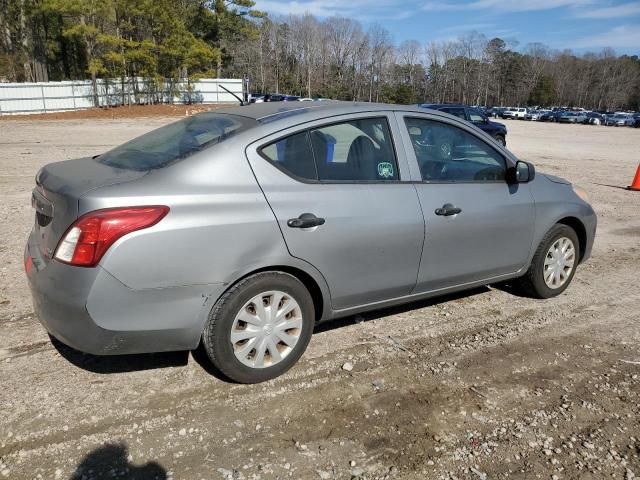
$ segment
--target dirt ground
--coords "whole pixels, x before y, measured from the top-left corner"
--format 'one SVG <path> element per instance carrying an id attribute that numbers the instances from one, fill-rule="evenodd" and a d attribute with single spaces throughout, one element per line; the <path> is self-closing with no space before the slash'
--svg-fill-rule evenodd
<path id="1" fill-rule="evenodd" d="M 225 105 L 198 104 L 188 105 L 182 104 L 157 104 L 153 105 L 140 105 L 122 106 L 106 108 L 92 108 L 83 110 L 54 112 L 38 114 L 6 115 L 0 116 L 0 121 L 41 121 L 85 119 L 119 119 L 149 117 L 174 117 L 187 116 L 195 113 L 223 107 Z"/>
<path id="2" fill-rule="evenodd" d="M 640 129 L 508 122 L 508 145 L 520 158 L 534 162 L 538 170 L 565 177 L 587 189 L 600 219 L 592 260 L 580 267 L 570 288 L 558 298 L 540 301 L 519 297 L 504 286 L 483 288 L 457 295 L 338 321 L 318 328 L 304 357 L 288 374 L 264 384 L 247 386 L 226 383 L 210 375 L 196 356 L 188 353 L 103 358 L 80 354 L 51 342 L 33 315 L 22 265 L 23 246 L 34 219 L 29 200 L 37 169 L 48 162 L 95 154 L 171 120 L 166 118 L 0 121 L 0 479 L 81 479 L 104 478 L 168 479 L 489 479 L 501 478 L 631 479 L 640 475 L 640 192 L 625 191 L 640 160 Z"/>

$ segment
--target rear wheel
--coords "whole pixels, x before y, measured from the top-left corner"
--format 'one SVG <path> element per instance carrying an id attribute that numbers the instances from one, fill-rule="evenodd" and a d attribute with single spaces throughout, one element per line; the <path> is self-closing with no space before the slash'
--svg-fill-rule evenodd
<path id="1" fill-rule="evenodd" d="M 203 345 L 209 359 L 216 369 L 230 379 L 240 383 L 257 383 L 277 377 L 293 366 L 304 352 L 310 340 L 315 322 L 315 313 L 312 298 L 305 286 L 297 278 L 282 272 L 263 272 L 248 277 L 232 287 L 218 300 L 212 309 L 203 333 Z"/>
<path id="2" fill-rule="evenodd" d="M 504 147 L 506 147 L 506 141 L 505 137 L 501 135 L 497 135 L 495 138 L 496 141 Z"/>
<path id="3" fill-rule="evenodd" d="M 575 273 L 579 257 L 579 244 L 577 236 L 573 229 L 563 224 L 557 224 L 546 234 L 535 253 L 527 273 L 519 279 L 519 283 L 523 290 L 529 295 L 536 298 L 549 298 L 559 295 L 569 286 Z"/>

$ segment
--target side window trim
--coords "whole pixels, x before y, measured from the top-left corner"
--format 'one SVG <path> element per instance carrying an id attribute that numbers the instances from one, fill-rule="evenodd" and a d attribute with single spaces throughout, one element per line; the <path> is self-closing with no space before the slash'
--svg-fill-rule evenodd
<path id="1" fill-rule="evenodd" d="M 299 130 L 294 131 L 290 131 L 286 134 L 277 136 L 264 143 L 260 142 L 255 148 L 256 153 L 271 165 L 275 167 L 289 177 L 301 183 L 310 184 L 385 184 L 414 183 L 407 180 L 403 180 L 397 146 L 390 120 L 388 113 L 394 114 L 392 112 L 383 111 L 381 112 L 371 112 L 367 115 L 343 118 L 338 117 L 326 123 L 315 123 Z M 316 130 L 353 121 L 364 120 L 368 119 L 379 119 L 385 122 L 390 139 L 391 150 L 394 156 L 395 166 L 398 172 L 398 179 L 394 180 L 320 180 L 318 170 L 318 159 L 310 137 L 310 132 Z M 263 151 L 264 148 L 295 135 L 305 132 L 306 138 L 313 156 L 316 175 L 314 180 L 297 176 L 279 165 L 268 157 Z"/>
<path id="2" fill-rule="evenodd" d="M 263 159 L 289 177 L 301 183 L 319 183 L 318 178 L 318 171 L 312 144 L 310 138 L 309 129 L 302 129 L 304 130 L 297 131 L 270 141 L 260 145 L 256 149 L 256 153 Z M 279 162 L 275 162 L 265 154 L 263 150 L 267 147 L 275 144 L 282 140 L 286 140 L 290 137 L 297 135 L 304 132 L 306 141 L 309 147 L 309 151 L 312 153 L 313 163 L 315 174 L 315 180 L 299 176 L 283 167 Z"/>
<path id="3" fill-rule="evenodd" d="M 419 184 L 506 184 L 506 180 L 423 180 L 418 162 L 408 130 L 406 127 L 405 119 L 414 119 L 438 122 L 457 128 L 474 137 L 477 141 L 481 141 L 484 145 L 489 147 L 497 155 L 503 159 L 505 171 L 514 166 L 515 161 L 495 148 L 495 146 L 488 142 L 471 130 L 461 120 L 460 124 L 447 118 L 431 114 L 423 114 L 419 112 L 396 111 L 396 118 L 400 131 L 401 139 L 405 146 L 406 156 L 410 168 L 412 183 Z"/>

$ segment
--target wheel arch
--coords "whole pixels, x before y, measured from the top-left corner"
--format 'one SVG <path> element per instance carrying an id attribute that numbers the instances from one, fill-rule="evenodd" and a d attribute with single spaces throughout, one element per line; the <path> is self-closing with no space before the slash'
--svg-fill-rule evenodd
<path id="1" fill-rule="evenodd" d="M 585 225 L 576 217 L 569 216 L 561 219 L 555 223 L 565 225 L 571 228 L 575 231 L 578 238 L 579 244 L 579 262 L 581 262 L 583 258 L 586 251 L 587 239 L 587 234 Z"/>
<path id="2" fill-rule="evenodd" d="M 282 272 L 293 276 L 299 280 L 307 289 L 311 295 L 314 306 L 316 323 L 323 319 L 324 315 L 325 301 L 321 287 L 318 283 L 310 274 L 299 268 L 287 265 L 275 265 L 259 268 L 248 273 L 238 279 L 232 284 L 230 284 L 228 288 L 230 288 L 237 283 L 252 275 L 264 272 Z"/>
<path id="3" fill-rule="evenodd" d="M 307 289 L 311 295 L 314 305 L 316 322 L 332 318 L 331 300 L 329 288 L 322 274 L 311 265 L 294 257 L 284 258 L 280 256 L 275 256 L 268 261 L 247 265 L 243 268 L 236 271 L 225 280 L 223 289 L 210 297 L 203 312 L 202 327 L 214 303 L 231 288 L 238 283 L 250 276 L 259 273 L 272 271 L 290 274 L 300 281 Z"/>

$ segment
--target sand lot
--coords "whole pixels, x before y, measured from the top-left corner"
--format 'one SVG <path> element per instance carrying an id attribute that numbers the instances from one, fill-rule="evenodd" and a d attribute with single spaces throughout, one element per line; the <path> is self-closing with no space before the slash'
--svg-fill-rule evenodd
<path id="1" fill-rule="evenodd" d="M 544 302 L 520 297 L 505 288 L 490 287 L 392 310 L 379 311 L 321 326 L 299 364 L 284 376 L 264 384 L 249 386 L 228 384 L 210 375 L 189 353 L 101 358 L 54 347 L 33 315 L 22 264 L 23 247 L 34 218 L 29 199 L 36 171 L 46 163 L 98 153 L 173 119 L 146 118 L 113 120 L 0 121 L 0 479 L 71 479 L 112 478 L 159 479 L 362 479 L 489 478 L 628 479 L 640 477 L 640 192 L 625 191 L 640 160 L 640 129 L 568 125 L 508 121 L 508 146 L 522 159 L 534 162 L 538 170 L 562 176 L 587 189 L 600 221 L 592 259 L 579 268 L 572 286 L 561 296 Z M 341 368 L 346 361 L 353 365 L 351 372 Z"/>

